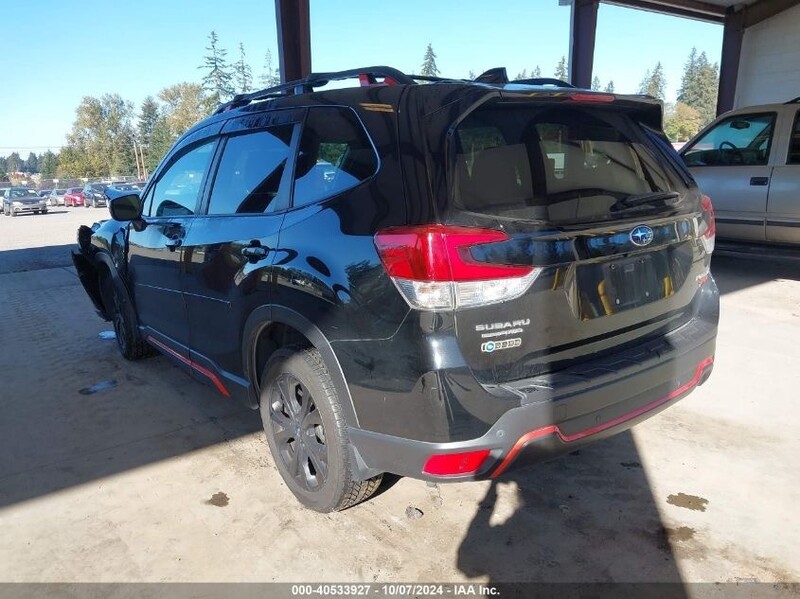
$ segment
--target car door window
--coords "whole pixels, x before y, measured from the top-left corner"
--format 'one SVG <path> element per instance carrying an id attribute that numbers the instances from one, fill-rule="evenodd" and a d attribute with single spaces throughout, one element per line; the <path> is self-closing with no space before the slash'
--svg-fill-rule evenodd
<path id="1" fill-rule="evenodd" d="M 775 112 L 749 115 L 736 115 L 723 120 L 709 130 L 682 153 L 684 161 L 689 167 L 704 166 L 767 165 L 776 117 Z"/>
<path id="2" fill-rule="evenodd" d="M 282 125 L 234 136 L 227 140 L 214 181 L 209 203 L 208 214 L 258 214 L 274 210 L 288 195 L 288 184 L 282 184 L 289 159 L 293 125 Z"/>
<path id="3" fill-rule="evenodd" d="M 375 151 L 363 127 L 352 110 L 338 107 L 316 107 L 310 109 L 303 129 L 295 171 L 293 206 L 302 206 L 333 196 L 357 185 L 374 175 L 377 169 L 378 161 Z"/>
<path id="4" fill-rule="evenodd" d="M 150 206 L 149 215 L 157 217 L 162 216 L 188 216 L 194 214 L 202 188 L 203 179 L 212 157 L 215 144 L 215 140 L 206 142 L 189 150 L 172 163 L 160 176 L 158 180 L 148 194 L 147 202 Z"/>
<path id="5" fill-rule="evenodd" d="M 787 163 L 790 164 L 800 164 L 800 111 L 798 111 L 795 117 L 794 124 L 792 129 L 789 147 L 789 153 Z"/>

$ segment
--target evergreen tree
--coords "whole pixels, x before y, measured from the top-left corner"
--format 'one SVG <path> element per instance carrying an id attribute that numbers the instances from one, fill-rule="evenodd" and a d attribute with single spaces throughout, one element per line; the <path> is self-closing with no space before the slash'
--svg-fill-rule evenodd
<path id="1" fill-rule="evenodd" d="M 696 99 L 697 89 L 696 90 L 697 76 L 697 52 L 696 47 L 693 47 L 685 64 L 680 87 L 678 91 L 677 101 L 691 106 L 691 101 Z"/>
<path id="2" fill-rule="evenodd" d="M 591 88 L 594 91 L 600 91 L 601 87 L 601 82 L 598 76 L 596 75 L 595 75 L 592 81 Z"/>
<path id="3" fill-rule="evenodd" d="M 159 106 L 155 99 L 151 96 L 147 96 L 144 100 L 141 106 L 137 126 L 137 142 L 146 150 L 150 145 L 154 128 L 159 115 Z"/>
<path id="4" fill-rule="evenodd" d="M 49 150 L 40 156 L 39 166 L 39 170 L 43 178 L 52 178 L 56 175 L 58 164 L 58 156 Z"/>
<path id="5" fill-rule="evenodd" d="M 523 69 L 522 72 L 518 73 L 514 78 L 514 80 L 520 80 L 527 79 L 528 77 L 526 69 Z"/>
<path id="6" fill-rule="evenodd" d="M 210 53 L 203 58 L 203 65 L 197 68 L 207 71 L 202 80 L 202 87 L 214 96 L 215 94 L 215 99 L 221 102 L 229 100 L 234 94 L 231 71 L 226 59 L 227 54 L 227 50 L 219 47 L 217 34 L 212 30 L 209 36 L 209 45 L 205 49 Z"/>
<path id="7" fill-rule="evenodd" d="M 38 172 L 38 159 L 35 153 L 30 152 L 28 157 L 24 163 L 23 170 L 29 174 L 33 174 Z"/>
<path id="8" fill-rule="evenodd" d="M 468 78 L 469 80 L 473 80 L 478 76 L 472 70 L 469 70 L 468 74 Z"/>
<path id="9" fill-rule="evenodd" d="M 431 43 L 429 43 L 426 50 L 420 72 L 420 75 L 432 77 L 437 77 L 440 73 L 436 63 L 436 56 Z"/>
<path id="10" fill-rule="evenodd" d="M 280 71 L 277 67 L 273 69 L 273 63 L 271 51 L 267 50 L 264 63 L 263 71 L 259 78 L 260 83 L 265 87 L 272 87 L 280 84 Z"/>
<path id="11" fill-rule="evenodd" d="M 615 89 L 614 83 L 613 80 L 610 80 L 606 87 L 604 91 L 608 93 L 614 93 Z"/>
<path id="12" fill-rule="evenodd" d="M 716 117 L 716 105 L 719 80 L 719 72 L 718 65 L 710 63 L 704 51 L 698 56 L 696 49 L 693 48 L 685 65 L 681 83 L 677 98 L 678 102 L 682 103 L 695 109 L 698 113 L 703 127 Z"/>
<path id="13" fill-rule="evenodd" d="M 557 66 L 554 74 L 555 78 L 564 81 L 568 81 L 568 70 L 565 56 L 562 56 Z"/>
<path id="14" fill-rule="evenodd" d="M 251 91 L 253 81 L 251 68 L 247 63 L 243 43 L 240 42 L 239 47 L 239 59 L 234 66 L 234 76 L 238 93 L 246 93 Z"/>
<path id="15" fill-rule="evenodd" d="M 169 150 L 177 138 L 171 133 L 169 124 L 166 116 L 160 115 L 155 121 L 151 139 L 151 144 L 149 150 L 145 155 L 145 166 L 150 173 L 156 168 L 164 156 Z"/>
<path id="16" fill-rule="evenodd" d="M 532 70 L 531 74 L 531 78 L 540 78 L 542 77 L 541 70 L 538 64 L 536 67 Z"/>
<path id="17" fill-rule="evenodd" d="M 665 100 L 666 88 L 666 81 L 660 60 L 652 71 L 648 70 L 640 84 L 639 93 L 644 95 L 648 95 L 663 101 Z"/>

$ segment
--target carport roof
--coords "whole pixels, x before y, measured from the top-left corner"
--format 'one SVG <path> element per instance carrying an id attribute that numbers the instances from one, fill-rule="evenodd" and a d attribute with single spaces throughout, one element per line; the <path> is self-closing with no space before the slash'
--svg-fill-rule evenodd
<path id="1" fill-rule="evenodd" d="M 784 10 L 798 4 L 800 0 L 601 0 L 605 3 L 670 14 L 712 22 L 723 23 L 727 14 L 744 10 L 746 14 L 744 27 L 751 26 Z"/>

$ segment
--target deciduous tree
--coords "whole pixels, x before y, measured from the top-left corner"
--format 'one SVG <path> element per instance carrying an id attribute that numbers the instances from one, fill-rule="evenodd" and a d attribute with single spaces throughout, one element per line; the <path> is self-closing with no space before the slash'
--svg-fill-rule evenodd
<path id="1" fill-rule="evenodd" d="M 687 141 L 699 131 L 702 125 L 702 121 L 700 113 L 694 108 L 684 103 L 678 102 L 668 110 L 664 120 L 664 130 L 668 137 L 674 142 Z"/>

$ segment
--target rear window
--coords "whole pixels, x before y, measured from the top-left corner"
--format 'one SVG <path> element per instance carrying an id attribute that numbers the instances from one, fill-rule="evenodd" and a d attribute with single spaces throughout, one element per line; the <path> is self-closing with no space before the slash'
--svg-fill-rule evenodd
<path id="1" fill-rule="evenodd" d="M 455 130 L 455 163 L 452 176 L 453 204 L 455 209 L 492 215 L 564 223 L 619 218 L 611 208 L 620 200 L 646 193 L 678 191 L 685 187 L 644 133 L 630 118 L 616 111 L 582 107 L 526 107 L 497 105 L 472 112 Z M 650 211 L 659 209 L 657 205 L 642 205 L 637 210 Z"/>

